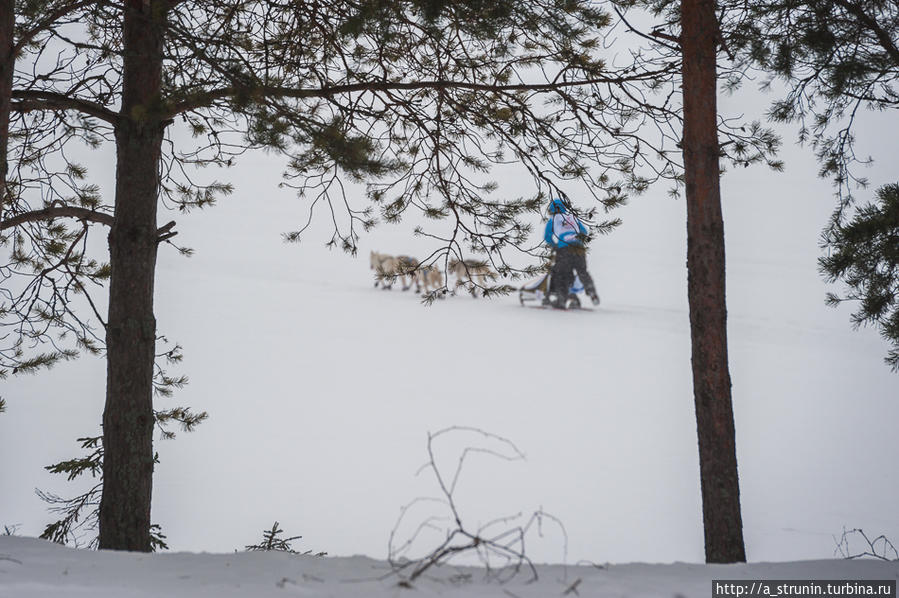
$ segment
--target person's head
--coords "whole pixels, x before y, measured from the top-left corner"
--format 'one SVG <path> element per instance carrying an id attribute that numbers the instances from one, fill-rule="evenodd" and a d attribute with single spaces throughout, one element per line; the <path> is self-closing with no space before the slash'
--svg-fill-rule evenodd
<path id="1" fill-rule="evenodd" d="M 564 201 L 559 198 L 554 198 L 550 203 L 548 207 L 549 214 L 565 213 L 568 212 Z"/>

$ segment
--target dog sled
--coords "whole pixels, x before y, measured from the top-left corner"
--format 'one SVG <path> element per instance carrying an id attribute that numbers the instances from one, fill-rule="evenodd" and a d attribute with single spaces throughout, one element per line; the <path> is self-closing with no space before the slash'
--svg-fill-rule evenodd
<path id="1" fill-rule="evenodd" d="M 544 307 L 548 306 L 548 296 L 550 287 L 551 275 L 551 271 L 524 284 L 519 291 L 519 298 L 521 306 Z M 568 306 L 574 308 L 581 308 L 581 303 L 578 295 L 584 292 L 585 288 L 578 275 L 576 273 L 574 280 L 569 289 Z"/>

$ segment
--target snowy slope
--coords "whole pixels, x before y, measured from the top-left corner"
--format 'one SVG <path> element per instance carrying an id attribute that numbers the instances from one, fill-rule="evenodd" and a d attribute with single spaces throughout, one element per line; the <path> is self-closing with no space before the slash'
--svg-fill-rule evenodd
<path id="1" fill-rule="evenodd" d="M 457 499 L 471 525 L 542 508 L 562 520 L 568 538 L 554 528 L 531 540 L 528 553 L 538 562 L 701 562 L 703 551 L 687 307 L 683 202 L 652 193 L 621 210 L 621 231 L 597 240 L 588 259 L 604 302 L 595 313 L 562 313 L 521 308 L 514 297 L 486 301 L 459 295 L 423 308 L 413 294 L 373 289 L 368 250 L 424 256 L 430 246 L 409 234 L 412 225 L 384 226 L 363 237 L 357 259 L 324 249 L 326 219 L 301 246 L 285 246 L 278 235 L 302 222 L 305 214 L 292 197 L 266 196 L 257 176 L 238 183 L 238 196 L 206 213 L 178 218 L 179 241 L 198 250 L 189 260 L 164 247 L 160 257 L 157 287 L 158 330 L 184 346 L 189 386 L 159 406 L 186 404 L 211 416 L 196 432 L 157 444 L 161 461 L 155 473 L 153 512 L 173 550 L 231 552 L 256 540 L 277 519 L 288 534 L 304 536 L 296 548 L 383 559 L 400 507 L 416 497 L 435 495 L 433 479 L 415 473 L 425 460 L 426 434 L 453 425 L 475 426 L 514 440 L 527 461 L 471 460 L 461 478 Z M 822 305 L 825 289 L 815 270 L 818 234 L 832 208 L 827 184 L 807 181 L 791 188 L 751 170 L 725 177 L 730 349 L 745 536 L 751 561 L 830 559 L 843 526 L 899 538 L 896 424 L 899 419 L 899 379 L 881 363 L 887 347 L 872 330 L 851 331 L 847 309 L 832 310 Z M 70 496 L 79 488 L 44 472 L 42 466 L 76 455 L 75 437 L 99 433 L 105 378 L 102 361 L 84 357 L 36 377 L 4 380 L 2 394 L 9 406 L 0 419 L 0 525 L 16 526 L 20 535 L 37 536 L 51 517 L 32 491 L 37 487 Z"/>
<path id="2" fill-rule="evenodd" d="M 74 550 L 31 539 L 0 537 L 0 598 L 63 598 L 87 596 L 94 598 L 137 598 L 142 597 L 193 598 L 293 596 L 341 598 L 382 598 L 405 595 L 410 591 L 400 588 L 386 563 L 365 557 L 321 558 L 274 553 L 197 554 L 179 553 L 149 555 Z M 537 566 L 538 578 L 534 583 L 523 573 L 505 583 L 490 581 L 480 569 L 444 566 L 414 583 L 415 595 L 478 598 L 515 596 L 521 598 L 559 596 L 574 586 L 569 595 L 621 598 L 707 598 L 712 595 L 712 581 L 729 579 L 832 580 L 842 579 L 895 580 L 899 575 L 899 564 L 873 561 L 810 561 L 787 563 L 763 563 L 743 565 L 638 565 Z"/>

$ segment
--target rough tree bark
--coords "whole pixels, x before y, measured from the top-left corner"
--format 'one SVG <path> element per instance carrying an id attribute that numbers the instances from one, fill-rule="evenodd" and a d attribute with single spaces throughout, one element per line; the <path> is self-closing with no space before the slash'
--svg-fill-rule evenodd
<path id="1" fill-rule="evenodd" d="M 168 0 L 126 0 L 123 27 L 123 86 L 121 110 L 115 132 L 117 155 L 114 221 L 109 236 L 111 274 L 107 331 L 107 391 L 103 422 L 104 457 L 99 542 L 100 548 L 139 551 L 150 551 L 150 509 L 154 458 L 152 443 L 154 420 L 152 400 L 156 331 L 153 307 L 155 266 L 157 253 L 157 206 L 160 158 L 164 127 L 160 102 L 163 39 L 168 8 Z"/>
<path id="2" fill-rule="evenodd" d="M 6 185 L 8 170 L 9 125 L 11 110 L 11 105 L 13 74 L 15 62 L 14 47 L 14 0 L 0 0 L 0 209 L 2 209 L 6 192 Z"/>
<path id="3" fill-rule="evenodd" d="M 720 192 L 719 148 L 717 136 L 717 74 L 716 67 L 718 27 L 714 0 L 683 0 L 681 4 L 684 116 L 683 144 L 686 190 L 688 240 L 688 292 L 691 329 L 693 385 L 699 448 L 706 560 L 710 563 L 745 562 L 735 443 L 735 431 L 727 350 L 724 234 Z"/>

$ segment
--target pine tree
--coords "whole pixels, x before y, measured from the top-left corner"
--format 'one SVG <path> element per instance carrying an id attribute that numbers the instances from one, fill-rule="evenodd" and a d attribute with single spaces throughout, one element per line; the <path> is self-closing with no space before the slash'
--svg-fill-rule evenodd
<path id="1" fill-rule="evenodd" d="M 224 0 L 213 4 L 171 0 L 126 0 L 116 3 L 71 0 L 54 4 L 21 2 L 21 6 L 59 10 L 82 28 L 79 36 L 37 40 L 31 60 L 53 53 L 61 60 L 49 62 L 49 71 L 12 87 L 11 123 L 46 123 L 53 149 L 75 140 L 90 145 L 116 144 L 116 184 L 111 203 L 80 181 L 86 174 L 80 168 L 66 168 L 75 194 L 33 207 L 25 188 L 5 207 L 1 227 L 12 232 L 12 255 L 25 263 L 56 260 L 71 277 L 46 281 L 83 346 L 106 350 L 107 390 L 103 435 L 103 485 L 99 516 L 100 548 L 148 550 L 151 546 L 153 394 L 157 336 L 153 303 L 157 249 L 174 235 L 174 223 L 158 226 L 157 211 L 160 198 L 184 210 L 208 205 L 232 190 L 228 183 L 194 181 L 190 166 L 227 165 L 247 150 L 265 148 L 289 156 L 288 182 L 318 202 L 346 207 L 348 228 L 335 227 L 333 243 L 354 252 L 358 231 L 375 223 L 374 207 L 355 208 L 344 193 L 344 180 L 368 183 L 368 197 L 385 221 L 396 221 L 409 209 L 449 222 L 433 260 L 480 254 L 505 276 L 514 274 L 501 252 L 525 247 L 529 229 L 519 216 L 539 210 L 547 196 L 576 181 L 606 209 L 621 203 L 628 191 L 642 191 L 653 178 L 672 173 L 668 165 L 643 177 L 636 171 L 645 161 L 639 148 L 658 146 L 641 138 L 641 125 L 654 114 L 664 118 L 666 107 L 634 106 L 634 98 L 672 68 L 611 70 L 599 57 L 597 33 L 610 19 L 586 1 L 363 2 L 359 3 Z M 108 313 L 105 319 L 90 305 L 104 330 L 96 343 L 86 324 L 69 305 L 66 289 L 86 289 L 85 282 L 109 282 Z M 495 184 L 480 181 L 492 166 L 518 159 L 533 176 L 536 192 L 527 198 L 491 197 Z M 88 260 L 81 246 L 90 225 L 109 226 L 109 264 Z M 45 313 L 10 311 L 19 322 L 47 320 Z M 175 142 L 185 129 L 198 140 L 194 147 L 175 148 Z M 25 250 L 23 227 L 34 226 L 40 242 Z M 59 189 L 43 169 L 42 189 Z M 50 324 L 65 324 L 65 319 L 52 315 Z"/>
<path id="2" fill-rule="evenodd" d="M 698 442 L 706 561 L 712 563 L 744 562 L 746 558 L 743 538 L 731 382 L 729 370 L 725 281 L 726 265 L 720 182 L 722 158 L 742 167 L 761 162 L 778 171 L 783 165 L 774 157 L 781 141 L 774 133 L 757 122 L 741 124 L 732 129 L 718 117 L 717 92 L 719 84 L 731 82 L 741 74 L 738 68 L 719 66 L 721 56 L 729 51 L 719 25 L 719 4 L 713 0 L 619 0 L 614 3 L 623 8 L 644 8 L 663 20 L 648 33 L 635 29 L 622 14 L 627 26 L 650 44 L 638 54 L 639 59 L 653 61 L 677 59 L 680 67 L 683 105 L 678 114 L 683 128 L 678 133 L 678 144 L 683 154 L 682 170 L 687 211 L 688 254 L 687 265 L 693 389 Z"/>
<path id="3" fill-rule="evenodd" d="M 0 214 L 0 245 L 11 245 L 10 259 L 2 270 L 2 299 L 0 315 L 5 331 L 0 348 L 0 376 L 33 372 L 74 356 L 79 348 L 98 355 L 105 352 L 105 336 L 84 315 L 92 313 L 103 328 L 106 324 L 90 287 L 102 285 L 110 276 L 109 264 L 88 257 L 86 250 L 92 225 L 112 226 L 112 210 L 103 205 L 97 186 L 86 182 L 86 168 L 68 158 L 84 146 L 94 147 L 112 138 L 112 129 L 101 124 L 111 113 L 97 103 L 78 95 L 102 94 L 106 79 L 91 74 L 96 64 L 78 44 L 61 51 L 59 31 L 88 20 L 98 2 L 87 0 L 56 0 L 49 2 L 14 2 L 4 5 L 2 31 L 11 48 L 0 66 L 4 76 L 0 96 L 4 169 Z M 49 526 L 44 535 L 56 540 L 80 541 L 71 530 L 72 522 L 94 520 L 102 482 L 83 495 L 68 499 L 43 495 L 62 518 Z M 162 350 L 154 364 L 154 390 L 165 397 L 186 379 L 167 375 L 164 362 L 176 362 L 180 357 L 178 346 Z M 167 422 L 176 421 L 188 430 L 205 418 L 205 413 L 195 414 L 182 407 L 153 411 L 153 421 L 165 438 Z M 76 467 L 79 458 L 48 466 L 51 471 L 77 477 L 87 470 Z M 154 525 L 151 546 L 161 546 L 159 527 Z M 54 91 L 53 85 L 75 85 L 64 94 Z M 102 446 L 89 459 L 96 461 L 103 456 Z M 41 350 L 28 354 L 27 345 Z"/>
<path id="4" fill-rule="evenodd" d="M 684 111 L 683 144 L 685 187 L 687 211 L 688 251 L 687 259 L 694 397 L 698 434 L 706 561 L 712 563 L 745 562 L 734 422 L 727 348 L 724 230 L 721 206 L 718 132 L 717 87 L 718 22 L 714 0 L 682 0 L 680 10 Z"/>

